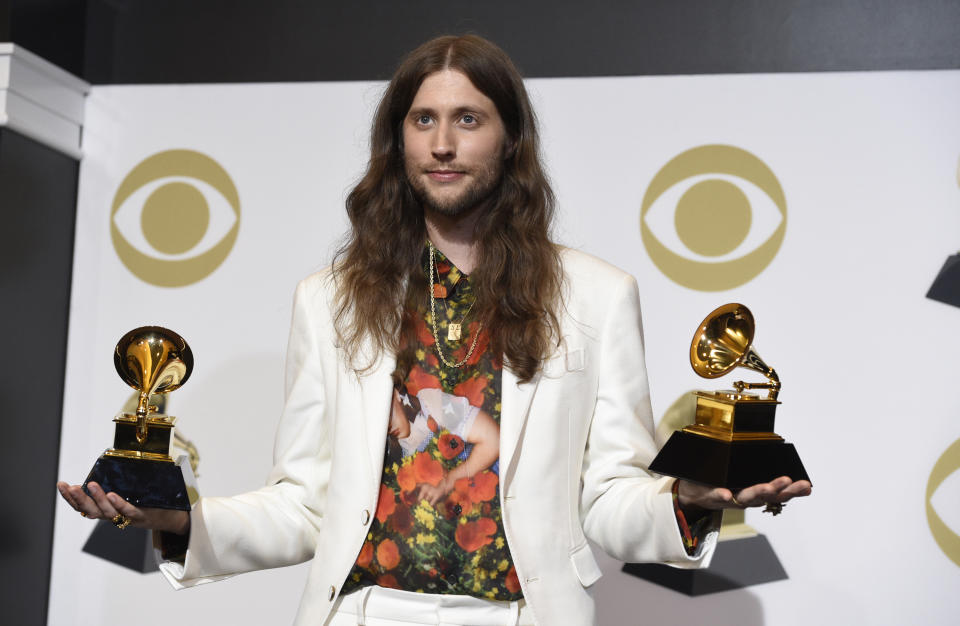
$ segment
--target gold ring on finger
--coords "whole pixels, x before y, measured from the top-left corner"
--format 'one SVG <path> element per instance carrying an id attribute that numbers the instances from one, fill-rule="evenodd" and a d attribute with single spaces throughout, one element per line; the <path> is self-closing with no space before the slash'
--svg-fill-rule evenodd
<path id="1" fill-rule="evenodd" d="M 743 504 L 737 500 L 736 496 L 731 493 L 731 498 L 733 503 L 737 506 L 741 508 L 746 508 L 746 505 Z"/>
<path id="2" fill-rule="evenodd" d="M 110 520 L 118 529 L 122 530 L 131 524 L 131 520 L 123 514 L 119 513 Z"/>

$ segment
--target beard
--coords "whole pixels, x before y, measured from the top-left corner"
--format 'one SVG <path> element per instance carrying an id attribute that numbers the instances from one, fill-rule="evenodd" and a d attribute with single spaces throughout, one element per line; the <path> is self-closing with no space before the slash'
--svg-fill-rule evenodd
<path id="1" fill-rule="evenodd" d="M 413 194 L 425 209 L 450 218 L 466 213 L 488 200 L 498 189 L 502 181 L 503 169 L 501 162 L 496 160 L 481 167 L 469 170 L 468 185 L 455 194 L 439 194 L 426 183 L 427 170 L 409 162 L 405 164 L 406 176 Z"/>

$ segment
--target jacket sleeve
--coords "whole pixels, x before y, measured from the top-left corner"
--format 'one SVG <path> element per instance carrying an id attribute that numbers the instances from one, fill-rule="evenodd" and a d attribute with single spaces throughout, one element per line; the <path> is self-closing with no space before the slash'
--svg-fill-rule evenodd
<path id="1" fill-rule="evenodd" d="M 646 370 L 637 284 L 633 277 L 625 275 L 612 291 L 600 333 L 599 373 L 597 400 L 587 442 L 582 472 L 581 513 L 585 534 L 613 557 L 630 562 L 664 562 L 681 567 L 694 568 L 708 565 L 716 539 L 716 532 L 708 534 L 698 557 L 690 557 L 685 550 L 674 509 L 671 488 L 674 479 L 651 474 L 647 468 L 657 452 Z"/>
<path id="2" fill-rule="evenodd" d="M 317 276 L 299 283 L 295 297 L 286 366 L 286 402 L 276 436 L 273 468 L 264 488 L 237 496 L 201 498 L 191 513 L 191 526 L 188 549 L 183 563 L 168 561 L 161 563 L 161 570 L 172 585 L 177 588 L 209 582 L 242 572 L 291 565 L 313 557 L 322 518 L 331 457 L 328 433 L 328 423 L 319 346 L 326 325 L 326 340 L 330 341 L 328 308 L 315 305 L 323 298 Z"/>

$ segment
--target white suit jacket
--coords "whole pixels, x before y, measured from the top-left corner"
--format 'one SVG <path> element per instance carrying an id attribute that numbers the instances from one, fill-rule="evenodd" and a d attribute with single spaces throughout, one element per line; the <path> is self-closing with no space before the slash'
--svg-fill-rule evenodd
<path id="1" fill-rule="evenodd" d="M 587 541 L 588 537 L 614 557 L 630 562 L 665 561 L 683 567 L 704 566 L 716 540 L 708 536 L 699 559 L 687 557 L 674 515 L 670 479 L 652 476 L 645 469 L 656 454 L 644 356 L 637 284 L 632 277 L 587 254 L 564 249 L 562 259 L 565 278 L 561 324 L 563 342 L 532 382 L 521 385 L 507 367 L 502 374 L 500 481 L 504 529 L 525 598 L 538 625 L 592 624 L 596 618 L 589 587 L 602 575 Z M 384 357 L 369 374 L 359 377 L 346 366 L 341 349 L 337 347 L 331 318 L 332 287 L 329 272 L 321 272 L 301 281 L 296 293 L 287 359 L 286 403 L 276 437 L 274 467 L 264 488 L 234 497 L 201 499 L 191 514 L 191 537 L 184 565 L 167 562 L 160 567 L 175 586 L 189 586 L 252 570 L 283 566 L 314 559 L 295 623 L 314 626 L 325 623 L 365 538 L 377 504 L 392 393 L 393 357 Z"/>

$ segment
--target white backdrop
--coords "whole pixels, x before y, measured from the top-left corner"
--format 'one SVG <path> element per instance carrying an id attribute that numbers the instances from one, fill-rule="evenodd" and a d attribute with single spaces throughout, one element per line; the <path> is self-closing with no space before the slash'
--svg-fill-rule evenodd
<path id="1" fill-rule="evenodd" d="M 757 319 L 756 348 L 784 381 L 777 431 L 795 444 L 815 485 L 813 496 L 775 519 L 752 511 L 746 521 L 768 536 L 790 579 L 692 599 L 619 572 L 619 563 L 603 559 L 605 575 L 596 588 L 603 624 L 665 623 L 800 624 L 854 620 L 869 624 L 953 623 L 960 569 L 934 542 L 925 515 L 925 488 L 934 462 L 960 435 L 956 356 L 960 351 L 960 310 L 923 297 L 946 257 L 960 249 L 960 115 L 960 71 L 529 80 L 541 124 L 546 160 L 561 206 L 558 240 L 605 258 L 637 276 L 640 283 L 655 415 L 660 415 L 681 393 L 717 385 L 697 378 L 686 361 L 689 338 L 702 317 L 720 303 L 748 303 Z M 145 324 L 161 324 L 180 332 L 192 346 L 197 365 L 188 383 L 169 399 L 181 429 L 200 448 L 200 492 L 219 496 L 256 488 L 269 470 L 273 432 L 280 412 L 283 357 L 292 293 L 298 279 L 327 263 L 344 228 L 343 199 L 365 164 L 369 121 L 382 83 L 288 84 L 94 87 L 88 99 L 83 145 L 60 469 L 63 478 L 79 482 L 112 438 L 112 417 L 130 393 L 113 370 L 111 350 L 124 331 Z M 704 144 L 729 144 L 755 154 L 775 173 L 787 197 L 786 238 L 773 262 L 750 282 L 726 292 L 698 292 L 671 281 L 652 262 L 640 241 L 640 204 L 649 181 L 674 155 Z M 180 288 L 155 287 L 138 278 L 120 262 L 110 238 L 110 207 L 120 182 L 143 158 L 173 148 L 207 154 L 226 170 L 238 190 L 241 212 L 238 240 L 223 264 L 199 282 Z M 57 509 L 49 624 L 96 624 L 133 619 L 140 624 L 182 623 L 280 624 L 292 621 L 305 576 L 303 566 L 254 574 L 175 593 L 155 574 L 140 575 L 80 551 L 92 528 L 63 503 Z M 933 496 L 934 508 L 954 532 L 960 532 L 960 473 L 954 473 Z M 777 210 L 763 218 L 755 205 L 754 228 L 776 226 Z M 143 251 L 149 248 L 134 226 L 124 234 Z M 230 213 L 211 218 L 211 231 L 230 222 Z M 671 239 L 669 212 L 657 237 Z"/>

